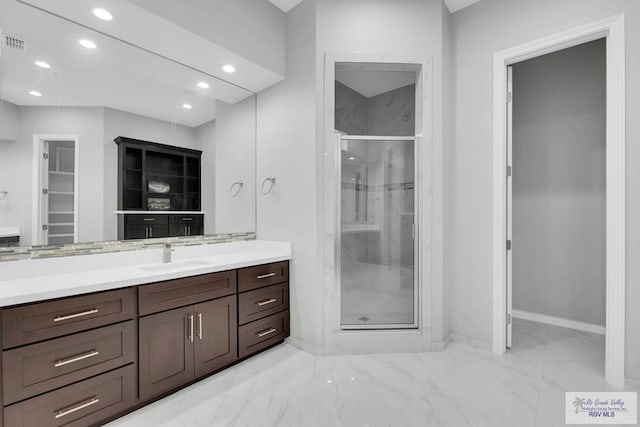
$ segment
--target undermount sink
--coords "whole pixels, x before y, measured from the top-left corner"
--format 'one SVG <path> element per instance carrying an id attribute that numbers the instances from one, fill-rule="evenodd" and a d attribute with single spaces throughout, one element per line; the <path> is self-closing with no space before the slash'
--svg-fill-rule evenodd
<path id="1" fill-rule="evenodd" d="M 158 273 L 177 270 L 202 267 L 209 265 L 207 262 L 200 260 L 186 260 L 184 261 L 178 261 L 167 263 L 162 263 L 138 267 L 142 270 L 150 272 L 158 272 Z"/>

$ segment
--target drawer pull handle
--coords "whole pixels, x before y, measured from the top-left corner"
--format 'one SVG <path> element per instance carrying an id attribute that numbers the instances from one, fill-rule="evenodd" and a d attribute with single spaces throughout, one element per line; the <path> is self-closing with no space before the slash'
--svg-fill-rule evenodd
<path id="1" fill-rule="evenodd" d="M 197 314 L 198 318 L 198 337 L 201 341 L 203 337 L 203 332 L 202 317 L 202 313 L 199 313 Z"/>
<path id="2" fill-rule="evenodd" d="M 278 331 L 277 330 L 276 328 L 275 328 L 271 328 L 271 329 L 257 333 L 258 338 L 259 337 L 263 337 L 271 334 Z"/>
<path id="3" fill-rule="evenodd" d="M 262 306 L 271 304 L 277 301 L 277 299 L 275 298 L 270 298 L 272 299 L 257 302 L 256 304 L 261 307 Z"/>
<path id="4" fill-rule="evenodd" d="M 80 402 L 69 407 L 65 408 L 55 411 L 55 420 L 60 418 L 78 411 L 98 403 L 100 402 L 100 399 L 94 396 L 89 399 L 85 401 Z"/>
<path id="5" fill-rule="evenodd" d="M 88 310 L 81 312 L 73 314 L 55 317 L 53 320 L 54 322 L 58 322 L 72 319 L 80 317 L 86 316 L 100 312 L 97 308 L 93 308 Z"/>
<path id="6" fill-rule="evenodd" d="M 99 351 L 93 350 L 82 354 L 59 360 L 54 363 L 54 367 L 60 367 L 86 359 L 97 356 L 99 355 Z"/>
<path id="7" fill-rule="evenodd" d="M 188 218 L 184 217 L 183 216 L 182 221 L 193 221 L 193 218 Z"/>
<path id="8" fill-rule="evenodd" d="M 271 273 L 260 275 L 257 276 L 257 279 L 262 279 L 272 277 L 276 275 L 276 274 L 277 273 L 273 272 Z"/>
<path id="9" fill-rule="evenodd" d="M 152 221 L 154 221 L 157 219 L 155 218 L 144 218 L 143 221 L 150 221 L 148 222 Z"/>
<path id="10" fill-rule="evenodd" d="M 190 342 L 194 342 L 194 317 L 191 313 L 188 317 L 189 317 L 189 334 L 188 338 Z"/>

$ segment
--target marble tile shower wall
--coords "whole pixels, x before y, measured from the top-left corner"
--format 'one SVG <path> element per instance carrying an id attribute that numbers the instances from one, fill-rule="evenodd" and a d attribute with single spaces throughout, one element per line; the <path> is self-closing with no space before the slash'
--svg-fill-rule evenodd
<path id="1" fill-rule="evenodd" d="M 0 262 L 22 260 L 73 256 L 106 253 L 132 251 L 159 248 L 167 242 L 174 246 L 189 246 L 225 243 L 236 241 L 256 240 L 256 235 L 253 231 L 248 233 L 239 233 L 201 236 L 177 237 L 158 239 L 149 239 L 122 241 L 107 241 L 69 244 L 60 246 L 41 246 L 0 248 Z"/>
<path id="2" fill-rule="evenodd" d="M 367 134 L 367 116 L 368 102 L 367 98 L 350 88 L 337 81 L 335 83 L 335 126 L 337 130 L 344 132 L 350 135 L 363 135 Z"/>
<path id="3" fill-rule="evenodd" d="M 335 98 L 335 126 L 337 130 L 352 135 L 406 136 L 415 136 L 415 83 L 368 98 L 341 83 L 336 81 Z"/>
<path id="4" fill-rule="evenodd" d="M 415 136 L 415 93 L 416 87 L 414 83 L 397 89 L 374 96 L 368 99 L 367 118 L 367 134 L 371 135 L 388 136 Z"/>

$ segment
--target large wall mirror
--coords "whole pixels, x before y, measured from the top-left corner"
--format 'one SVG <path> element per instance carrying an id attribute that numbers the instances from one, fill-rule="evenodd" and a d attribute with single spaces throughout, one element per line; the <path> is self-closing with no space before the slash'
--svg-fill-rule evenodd
<path id="1" fill-rule="evenodd" d="M 15 0 L 0 0 L 0 30 L 2 34 L 0 53 L 0 229 L 19 228 L 20 246 L 42 245 L 187 235 L 255 232 L 256 217 L 255 172 L 255 93 L 130 44 Z"/>

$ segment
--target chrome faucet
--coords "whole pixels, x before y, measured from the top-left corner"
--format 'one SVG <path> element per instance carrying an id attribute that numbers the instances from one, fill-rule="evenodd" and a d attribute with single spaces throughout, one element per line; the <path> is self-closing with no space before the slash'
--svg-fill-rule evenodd
<path id="1" fill-rule="evenodd" d="M 171 263 L 172 261 L 172 252 L 171 243 L 167 242 L 165 242 L 163 248 L 163 263 Z"/>

